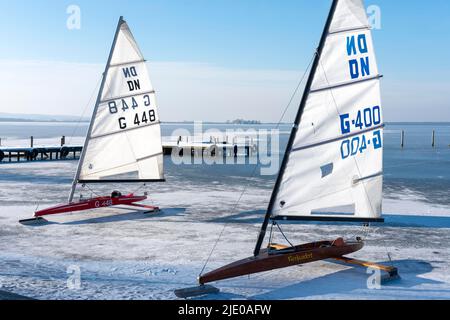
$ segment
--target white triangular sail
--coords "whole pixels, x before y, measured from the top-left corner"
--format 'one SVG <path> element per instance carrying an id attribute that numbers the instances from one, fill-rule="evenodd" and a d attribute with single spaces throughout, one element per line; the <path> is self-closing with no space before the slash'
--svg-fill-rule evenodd
<path id="1" fill-rule="evenodd" d="M 343 218 L 376 219 L 381 218 L 382 206 L 383 136 L 383 122 L 380 95 L 380 76 L 378 72 L 371 32 L 364 5 L 362 0 L 338 0 L 310 91 L 305 93 L 308 97 L 282 179 L 273 208 L 272 217 L 323 218 Z"/>
<path id="2" fill-rule="evenodd" d="M 163 179 L 163 161 L 160 124 L 153 86 L 152 86 L 144 58 L 126 22 L 121 19 L 119 25 L 108 65 L 105 74 L 98 102 L 93 115 L 91 127 L 80 162 L 79 175 L 76 180 L 80 182 L 101 181 L 147 181 Z"/>

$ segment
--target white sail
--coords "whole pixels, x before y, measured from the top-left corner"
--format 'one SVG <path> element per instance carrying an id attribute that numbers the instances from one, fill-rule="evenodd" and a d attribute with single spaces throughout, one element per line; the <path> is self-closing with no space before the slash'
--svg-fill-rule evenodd
<path id="1" fill-rule="evenodd" d="M 121 180 L 134 181 L 163 180 L 163 160 L 160 124 L 153 86 L 152 86 L 144 58 L 126 22 L 121 19 L 112 50 L 98 102 L 93 115 L 91 127 L 80 162 L 79 182 L 100 181 L 106 180 L 111 181 Z"/>
<path id="2" fill-rule="evenodd" d="M 382 207 L 383 135 L 383 122 L 380 95 L 380 81 L 370 29 L 364 5 L 362 0 L 339 0 L 332 20 L 314 77 L 310 91 L 305 93 L 308 97 L 282 179 L 274 204 L 272 217 L 323 218 L 342 218 L 377 219 L 381 217 Z"/>

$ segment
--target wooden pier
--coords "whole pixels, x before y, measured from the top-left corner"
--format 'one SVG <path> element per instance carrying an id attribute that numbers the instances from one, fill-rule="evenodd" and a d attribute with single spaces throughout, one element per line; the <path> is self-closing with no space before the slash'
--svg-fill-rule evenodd
<path id="1" fill-rule="evenodd" d="M 80 154 L 82 150 L 82 146 L 65 146 L 61 147 L 55 146 L 46 146 L 44 147 L 35 147 L 31 148 L 17 147 L 0 147 L 0 161 L 15 162 L 25 161 L 50 160 L 73 160 L 78 159 Z"/>
<path id="2" fill-rule="evenodd" d="M 257 147 L 252 141 L 248 141 L 241 143 L 234 141 L 230 143 L 226 141 L 220 142 L 216 139 L 206 142 L 197 142 L 193 139 L 186 138 L 182 140 L 181 136 L 177 141 L 170 139 L 163 142 L 163 152 L 166 156 L 175 154 L 181 156 L 188 154 L 192 157 L 214 156 L 233 157 L 249 157 L 257 152 Z M 83 147 L 80 145 L 65 145 L 65 136 L 61 140 L 61 145 L 41 146 L 35 146 L 35 140 L 31 136 L 30 143 L 30 147 L 4 147 L 0 146 L 0 162 L 42 161 L 61 160 L 78 160 L 81 154 Z"/>

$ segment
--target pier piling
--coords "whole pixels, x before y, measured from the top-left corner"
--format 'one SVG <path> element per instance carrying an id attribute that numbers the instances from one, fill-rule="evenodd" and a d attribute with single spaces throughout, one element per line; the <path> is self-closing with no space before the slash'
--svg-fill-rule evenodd
<path id="1" fill-rule="evenodd" d="M 436 144 L 436 133 L 434 129 L 432 132 L 432 147 L 435 148 Z"/>
<path id="2" fill-rule="evenodd" d="M 405 144 L 405 132 L 403 129 L 401 132 L 401 148 L 404 148 Z"/>

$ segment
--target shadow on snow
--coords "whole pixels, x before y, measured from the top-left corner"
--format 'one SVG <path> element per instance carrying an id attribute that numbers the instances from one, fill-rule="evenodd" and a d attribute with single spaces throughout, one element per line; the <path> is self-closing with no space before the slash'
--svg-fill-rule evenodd
<path id="1" fill-rule="evenodd" d="M 360 298 L 365 299 L 378 299 L 382 297 L 389 300 L 389 290 L 396 291 L 395 296 L 396 300 L 400 296 L 405 299 L 417 297 L 417 295 L 408 295 L 416 290 L 412 288 L 425 284 L 439 284 L 443 282 L 423 278 L 420 276 L 429 273 L 433 270 L 433 266 L 428 262 L 417 260 L 401 260 L 392 262 L 399 270 L 400 278 L 382 285 L 381 290 L 372 290 L 368 289 L 367 282 L 369 275 L 365 273 L 364 268 L 352 268 L 323 276 L 318 278 L 290 285 L 272 290 L 265 293 L 256 295 L 248 298 L 257 300 L 280 299 L 304 299 L 319 296 L 335 295 L 340 294 L 345 295 L 357 291 Z M 450 297 L 450 293 L 447 289 L 439 292 L 432 290 L 433 295 L 437 294 L 444 299 Z M 424 294 L 426 295 L 427 289 L 419 289 Z"/>
<path id="2" fill-rule="evenodd" d="M 112 223 L 116 222 L 127 221 L 141 220 L 153 218 L 165 218 L 182 215 L 185 213 L 186 209 L 184 208 L 166 208 L 156 213 L 152 212 L 140 211 L 127 212 L 122 214 L 108 214 L 110 215 L 91 217 L 86 219 L 74 221 L 67 222 L 63 222 L 47 221 L 33 225 L 28 225 L 31 227 L 40 227 L 50 225 L 77 225 L 100 224 Z M 116 207 L 115 209 L 126 210 L 131 210 L 126 208 L 120 208 Z M 76 213 L 77 215 L 80 213 Z"/>
<path id="3" fill-rule="evenodd" d="M 385 223 L 375 223 L 376 226 L 411 228 L 450 228 L 450 216 L 434 216 L 412 215 L 401 215 L 388 214 L 384 215 Z M 238 223 L 253 224 L 262 223 L 265 214 L 265 210 L 255 210 L 253 211 L 245 211 L 232 215 L 211 219 L 207 222 L 218 223 Z M 295 222 L 290 220 L 289 224 L 310 225 L 361 225 L 361 223 L 349 222 L 323 222 L 299 221 Z"/>

